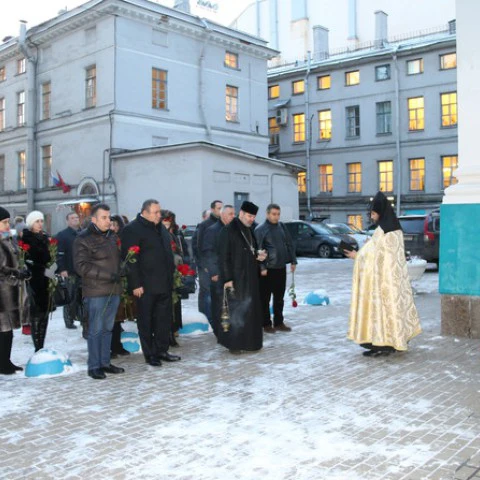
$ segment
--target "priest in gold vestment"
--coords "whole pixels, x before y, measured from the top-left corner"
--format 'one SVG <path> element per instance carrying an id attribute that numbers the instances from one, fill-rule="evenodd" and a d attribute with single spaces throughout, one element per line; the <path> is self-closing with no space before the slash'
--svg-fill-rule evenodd
<path id="1" fill-rule="evenodd" d="M 368 349 L 363 354 L 367 356 L 387 355 L 396 351 L 406 351 L 410 340 L 421 332 L 421 328 L 417 311 L 415 306 L 406 263 L 403 234 L 400 224 L 390 203 L 382 192 L 378 192 L 373 200 L 371 208 L 371 218 L 377 225 L 373 237 L 357 252 L 344 251 L 347 256 L 355 260 L 353 275 L 352 295 L 348 338 Z"/>

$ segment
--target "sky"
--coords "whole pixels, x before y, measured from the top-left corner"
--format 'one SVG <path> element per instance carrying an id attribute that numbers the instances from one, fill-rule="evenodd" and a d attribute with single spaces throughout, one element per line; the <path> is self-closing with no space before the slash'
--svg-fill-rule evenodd
<path id="1" fill-rule="evenodd" d="M 19 28 L 19 20 L 24 20 L 28 21 L 27 28 L 30 28 L 56 16 L 59 11 L 66 8 L 70 10 L 86 2 L 86 0 L 50 0 L 46 1 L 32 0 L 0 0 L 0 41 L 7 36 L 18 36 Z M 255 3 L 255 0 L 209 0 L 209 4 L 216 4 L 219 8 L 215 11 L 206 9 L 197 5 L 198 0 L 190 0 L 191 12 L 196 15 L 208 18 L 217 22 L 227 24 L 231 21 L 249 5 Z M 171 7 L 173 6 L 175 0 L 160 0 L 155 2 Z"/>

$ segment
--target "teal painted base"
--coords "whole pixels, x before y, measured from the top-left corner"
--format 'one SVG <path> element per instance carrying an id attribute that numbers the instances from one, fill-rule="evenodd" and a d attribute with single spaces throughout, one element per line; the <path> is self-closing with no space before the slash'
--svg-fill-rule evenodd
<path id="1" fill-rule="evenodd" d="M 441 294 L 462 295 L 480 295 L 480 204 L 447 204 L 441 206 L 441 220 L 439 280 L 439 289 Z"/>

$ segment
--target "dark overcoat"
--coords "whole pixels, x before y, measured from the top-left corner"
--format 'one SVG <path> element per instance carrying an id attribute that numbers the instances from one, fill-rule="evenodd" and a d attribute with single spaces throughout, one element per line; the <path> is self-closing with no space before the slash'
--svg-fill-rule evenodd
<path id="1" fill-rule="evenodd" d="M 31 278 L 29 284 L 31 296 L 30 300 L 31 314 L 36 315 L 44 314 L 53 308 L 53 304 L 49 306 L 49 294 L 48 289 L 49 279 L 44 275 L 47 267 L 51 260 L 49 249 L 49 237 L 45 232 L 35 233 L 28 229 L 24 229 L 22 237 L 22 241 L 30 246 L 26 258 L 26 264 L 31 274 Z"/>
<path id="2" fill-rule="evenodd" d="M 123 230 L 121 234 L 122 254 L 122 258 L 126 257 L 128 249 L 132 246 L 139 246 L 140 250 L 135 263 L 129 263 L 127 275 L 129 288 L 132 291 L 142 286 L 146 294 L 161 294 L 172 293 L 173 285 L 174 262 L 169 233 L 162 224 L 156 225 L 143 217 L 139 214 L 136 219 L 129 223 Z"/>
<path id="3" fill-rule="evenodd" d="M 219 259 L 220 279 L 221 285 L 233 280 L 235 299 L 229 299 L 230 319 L 230 326 L 228 332 L 220 331 L 219 342 L 230 350 L 240 350 L 253 351 L 261 349 L 263 344 L 263 321 L 259 290 L 259 264 L 256 259 L 256 252 L 257 248 L 255 238 L 252 231 L 243 225 L 238 218 L 234 218 L 232 222 L 220 231 L 219 238 Z"/>
<path id="4" fill-rule="evenodd" d="M 0 240 L 0 332 L 7 332 L 20 327 L 20 289 L 23 285 L 11 275 L 18 271 L 17 259 L 10 239 Z"/>

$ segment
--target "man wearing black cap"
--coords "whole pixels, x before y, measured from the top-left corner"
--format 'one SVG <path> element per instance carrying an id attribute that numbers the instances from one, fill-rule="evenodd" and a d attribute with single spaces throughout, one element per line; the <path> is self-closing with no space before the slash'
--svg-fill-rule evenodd
<path id="1" fill-rule="evenodd" d="M 259 290 L 259 263 L 266 259 L 266 251 L 258 251 L 256 242 L 251 228 L 259 208 L 254 204 L 245 200 L 241 207 L 238 217 L 234 218 L 231 223 L 222 229 L 219 240 L 220 250 L 219 260 L 220 281 L 229 294 L 227 294 L 229 312 L 228 331 L 219 331 L 219 343 L 229 349 L 231 353 L 238 353 L 242 351 L 256 351 L 261 349 L 263 344 L 263 326 L 262 313 Z"/>

